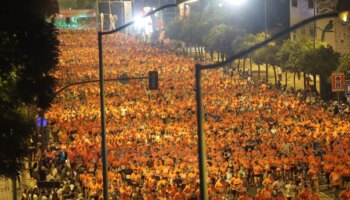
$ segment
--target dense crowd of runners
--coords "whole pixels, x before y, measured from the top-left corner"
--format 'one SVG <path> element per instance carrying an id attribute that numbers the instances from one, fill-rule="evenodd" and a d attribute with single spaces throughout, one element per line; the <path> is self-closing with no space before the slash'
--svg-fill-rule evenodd
<path id="1" fill-rule="evenodd" d="M 339 105 L 323 103 L 315 94 L 278 88 L 262 81 L 240 77 L 237 73 L 224 73 L 222 69 L 203 72 L 203 97 L 205 116 L 205 130 L 207 147 L 208 192 L 211 199 L 255 199 L 259 200 L 278 199 L 319 199 L 318 194 L 320 179 L 326 178 L 328 187 L 333 189 L 334 199 L 350 200 L 350 135 L 349 108 L 345 106 L 339 111 Z M 148 71 L 158 70 L 160 79 L 158 91 L 149 91 L 147 81 L 113 82 L 106 82 L 106 107 L 109 191 L 110 199 L 175 199 L 199 199 L 199 188 L 197 142 L 196 110 L 194 84 L 194 60 L 175 53 L 171 48 L 154 46 L 140 42 L 133 37 L 121 34 L 104 37 L 104 59 L 106 78 L 116 78 L 126 72 L 130 78 L 148 75 Z M 96 83 L 70 87 L 59 94 L 46 116 L 50 123 L 52 141 L 50 147 L 37 153 L 37 162 L 31 167 L 31 175 L 39 181 L 57 181 L 61 183 L 60 188 L 50 189 L 31 188 L 24 192 L 22 199 L 102 199 L 102 174 L 99 88 Z M 61 31 L 59 35 L 61 42 L 60 69 L 54 73 L 62 86 L 73 82 L 98 79 L 98 69 L 97 34 L 92 31 Z"/>

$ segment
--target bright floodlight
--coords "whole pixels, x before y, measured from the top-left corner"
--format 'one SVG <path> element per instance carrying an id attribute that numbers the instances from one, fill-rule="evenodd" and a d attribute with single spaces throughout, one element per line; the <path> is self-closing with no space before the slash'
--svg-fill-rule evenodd
<path id="1" fill-rule="evenodd" d="M 176 0 L 177 4 L 188 3 L 192 3 L 197 1 L 199 0 L 177 0 L 177 2 Z"/>
<path id="2" fill-rule="evenodd" d="M 347 23 L 345 22 L 349 21 L 350 9 L 350 1 L 348 0 L 339 0 L 338 3 L 336 11 L 337 10 L 339 14 L 339 16 L 342 22 Z"/>
<path id="3" fill-rule="evenodd" d="M 232 5 L 239 6 L 245 3 L 247 0 L 225 0 L 228 2 L 232 4 Z"/>
<path id="4" fill-rule="evenodd" d="M 135 30 L 140 33 L 145 33 L 147 35 L 151 34 L 153 32 L 152 23 L 153 25 L 152 20 L 150 16 L 145 17 L 141 16 L 137 16 L 134 18 L 134 22 Z"/>
<path id="5" fill-rule="evenodd" d="M 146 22 L 145 18 L 144 18 L 141 16 L 136 16 L 134 19 L 134 25 L 135 25 L 137 29 L 141 29 L 145 27 L 146 26 Z"/>
<path id="6" fill-rule="evenodd" d="M 346 23 L 348 20 L 349 15 L 349 11 L 344 11 L 339 13 L 339 18 L 340 18 L 342 22 Z"/>

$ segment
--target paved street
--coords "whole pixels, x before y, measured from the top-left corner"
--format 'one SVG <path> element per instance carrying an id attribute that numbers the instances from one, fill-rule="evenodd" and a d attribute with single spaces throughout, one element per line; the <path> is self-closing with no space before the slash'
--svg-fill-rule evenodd
<path id="1" fill-rule="evenodd" d="M 12 198 L 12 183 L 10 179 L 6 179 L 2 177 L 0 179 L 0 200 L 11 200 Z M 23 190 L 30 187 L 33 183 L 34 180 L 30 178 L 30 176 L 28 172 L 26 172 L 21 175 L 21 183 L 17 190 L 17 196 L 19 200 L 20 198 Z M 328 189 L 327 188 L 321 179 L 320 192 L 318 192 L 320 199 L 321 200 L 332 200 L 332 191 Z"/>

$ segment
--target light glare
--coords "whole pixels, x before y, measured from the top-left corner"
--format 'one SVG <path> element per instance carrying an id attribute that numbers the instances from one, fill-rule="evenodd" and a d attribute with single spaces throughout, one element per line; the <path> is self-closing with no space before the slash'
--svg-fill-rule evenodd
<path id="1" fill-rule="evenodd" d="M 134 19 L 134 25 L 139 29 L 143 28 L 146 24 L 146 20 L 144 18 L 140 16 L 136 16 Z"/>
<path id="2" fill-rule="evenodd" d="M 347 22 L 348 21 L 349 11 L 345 11 L 340 13 L 339 14 L 340 19 L 344 22 Z"/>
<path id="3" fill-rule="evenodd" d="M 226 0 L 231 4 L 236 6 L 240 6 L 246 2 L 246 0 Z"/>

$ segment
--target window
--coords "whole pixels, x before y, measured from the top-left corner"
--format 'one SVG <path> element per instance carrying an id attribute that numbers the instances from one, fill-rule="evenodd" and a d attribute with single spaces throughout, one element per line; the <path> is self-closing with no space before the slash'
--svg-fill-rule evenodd
<path id="1" fill-rule="evenodd" d="M 308 0 L 308 8 L 310 9 L 314 8 L 314 0 Z"/>
<path id="2" fill-rule="evenodd" d="M 292 7 L 297 7 L 298 5 L 298 0 L 292 0 Z"/>

